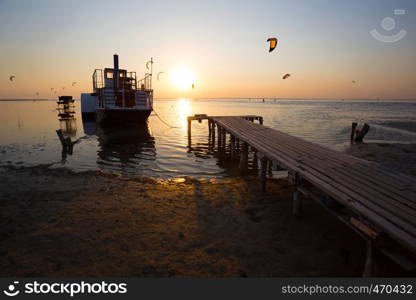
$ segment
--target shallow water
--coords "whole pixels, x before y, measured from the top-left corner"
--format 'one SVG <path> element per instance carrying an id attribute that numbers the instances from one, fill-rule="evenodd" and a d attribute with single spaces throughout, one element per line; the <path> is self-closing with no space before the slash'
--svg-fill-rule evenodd
<path id="1" fill-rule="evenodd" d="M 192 132 L 192 145 L 188 145 L 186 116 L 202 113 L 210 115 L 263 115 L 265 125 L 288 133 L 341 151 L 348 146 L 351 125 L 352 121 L 369 122 L 371 129 L 365 141 L 407 142 L 416 142 L 416 102 L 309 100 L 283 100 L 266 99 L 265 103 L 257 99 L 215 99 L 197 100 L 177 99 L 167 100 L 159 99 L 154 102 L 155 113 L 150 116 L 147 126 L 119 129 L 105 129 L 97 127 L 95 122 L 83 123 L 80 113 L 79 101 L 75 101 L 75 120 L 59 122 L 56 101 L 0 101 L 0 165 L 26 166 L 47 165 L 52 168 L 64 166 L 76 171 L 99 170 L 120 173 L 161 177 L 196 176 L 232 176 L 235 165 L 217 159 L 215 151 L 208 146 L 208 131 L 206 122 L 198 123 L 193 121 Z M 61 144 L 55 131 L 61 128 L 75 143 L 72 154 L 63 154 Z"/>

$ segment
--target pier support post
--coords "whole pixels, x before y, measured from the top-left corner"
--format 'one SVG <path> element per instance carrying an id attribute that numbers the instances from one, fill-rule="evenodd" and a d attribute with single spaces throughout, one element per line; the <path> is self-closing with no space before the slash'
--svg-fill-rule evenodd
<path id="1" fill-rule="evenodd" d="M 261 124 L 262 126 L 263 122 L 263 117 L 259 117 L 259 124 Z"/>
<path id="2" fill-rule="evenodd" d="M 272 160 L 268 160 L 268 173 L 271 178 L 273 175 L 273 162 Z"/>
<path id="3" fill-rule="evenodd" d="M 366 278 L 371 277 L 376 277 L 380 275 L 382 271 L 382 264 L 380 261 L 383 257 L 381 252 L 377 249 L 375 244 L 375 240 L 371 238 L 370 237 L 367 241 L 367 245 L 366 260 L 362 277 Z"/>
<path id="4" fill-rule="evenodd" d="M 231 133 L 230 138 L 230 155 L 232 161 L 235 157 L 235 138 Z"/>
<path id="5" fill-rule="evenodd" d="M 297 173 L 295 175 L 295 190 L 293 196 L 293 203 L 292 207 L 293 213 L 294 216 L 299 217 L 301 216 L 303 212 L 302 205 L 302 198 L 298 189 L 298 188 L 300 184 L 300 179 Z"/>
<path id="6" fill-rule="evenodd" d="M 226 145 L 227 135 L 227 131 L 225 129 L 224 127 L 222 130 L 222 146 L 225 154 L 226 150 Z"/>
<path id="7" fill-rule="evenodd" d="M 211 137 L 212 143 L 215 147 L 215 137 L 216 139 L 215 135 L 216 137 L 215 130 L 215 123 L 213 122 L 211 122 L 212 129 L 211 130 Z"/>
<path id="8" fill-rule="evenodd" d="M 218 144 L 218 150 L 219 152 L 221 148 L 222 138 L 222 129 L 221 127 L 217 125 L 217 133 L 218 139 L 217 137 L 218 142 L 217 140 Z"/>
<path id="9" fill-rule="evenodd" d="M 374 252 L 374 247 L 373 242 L 370 238 L 367 242 L 367 247 L 366 260 L 364 270 L 362 276 L 363 277 L 373 277 L 375 273 Z"/>
<path id="10" fill-rule="evenodd" d="M 296 188 L 293 195 L 293 215 L 297 217 L 300 217 L 302 214 L 302 200 L 300 196 L 300 194 L 297 188 Z"/>
<path id="11" fill-rule="evenodd" d="M 239 166 L 240 170 L 245 171 L 247 169 L 248 153 L 248 144 L 244 142 L 243 142 L 242 146 L 242 150 L 241 152 Z"/>
<path id="12" fill-rule="evenodd" d="M 253 149 L 253 168 L 254 170 L 258 170 L 258 161 L 257 150 L 255 149 Z"/>
<path id="13" fill-rule="evenodd" d="M 191 122 L 192 122 L 188 117 L 187 123 L 188 135 L 188 139 L 191 139 Z"/>
<path id="14" fill-rule="evenodd" d="M 212 124 L 211 120 L 208 120 L 208 123 L 209 137 L 210 140 L 212 133 L 212 126 L 211 122 Z"/>
<path id="15" fill-rule="evenodd" d="M 261 167 L 260 176 L 262 192 L 265 192 L 266 190 L 266 182 L 267 178 L 266 173 L 267 175 L 267 159 L 266 157 L 262 157 L 261 160 Z"/>

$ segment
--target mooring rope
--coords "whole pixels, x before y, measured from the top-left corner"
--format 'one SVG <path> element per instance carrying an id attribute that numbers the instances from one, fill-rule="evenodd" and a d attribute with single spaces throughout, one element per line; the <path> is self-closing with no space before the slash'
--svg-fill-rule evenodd
<path id="1" fill-rule="evenodd" d="M 180 127 L 171 125 L 162 119 L 157 112 L 153 109 L 153 113 L 159 118 L 159 120 L 167 126 L 171 128 L 182 128 Z"/>

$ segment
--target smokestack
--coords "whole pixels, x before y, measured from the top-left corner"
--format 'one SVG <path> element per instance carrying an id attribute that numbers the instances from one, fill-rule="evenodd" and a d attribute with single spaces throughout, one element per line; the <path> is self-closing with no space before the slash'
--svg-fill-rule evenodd
<path id="1" fill-rule="evenodd" d="M 115 53 L 113 57 L 114 59 L 114 70 L 118 70 L 119 68 L 119 64 L 118 55 L 116 54 Z"/>

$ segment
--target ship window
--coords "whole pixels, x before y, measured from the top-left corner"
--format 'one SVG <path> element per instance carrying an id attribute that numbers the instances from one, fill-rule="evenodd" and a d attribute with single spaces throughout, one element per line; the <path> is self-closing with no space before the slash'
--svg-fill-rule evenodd
<path id="1" fill-rule="evenodd" d="M 107 71 L 106 74 L 106 78 L 111 79 L 113 78 L 113 72 L 111 71 Z"/>

